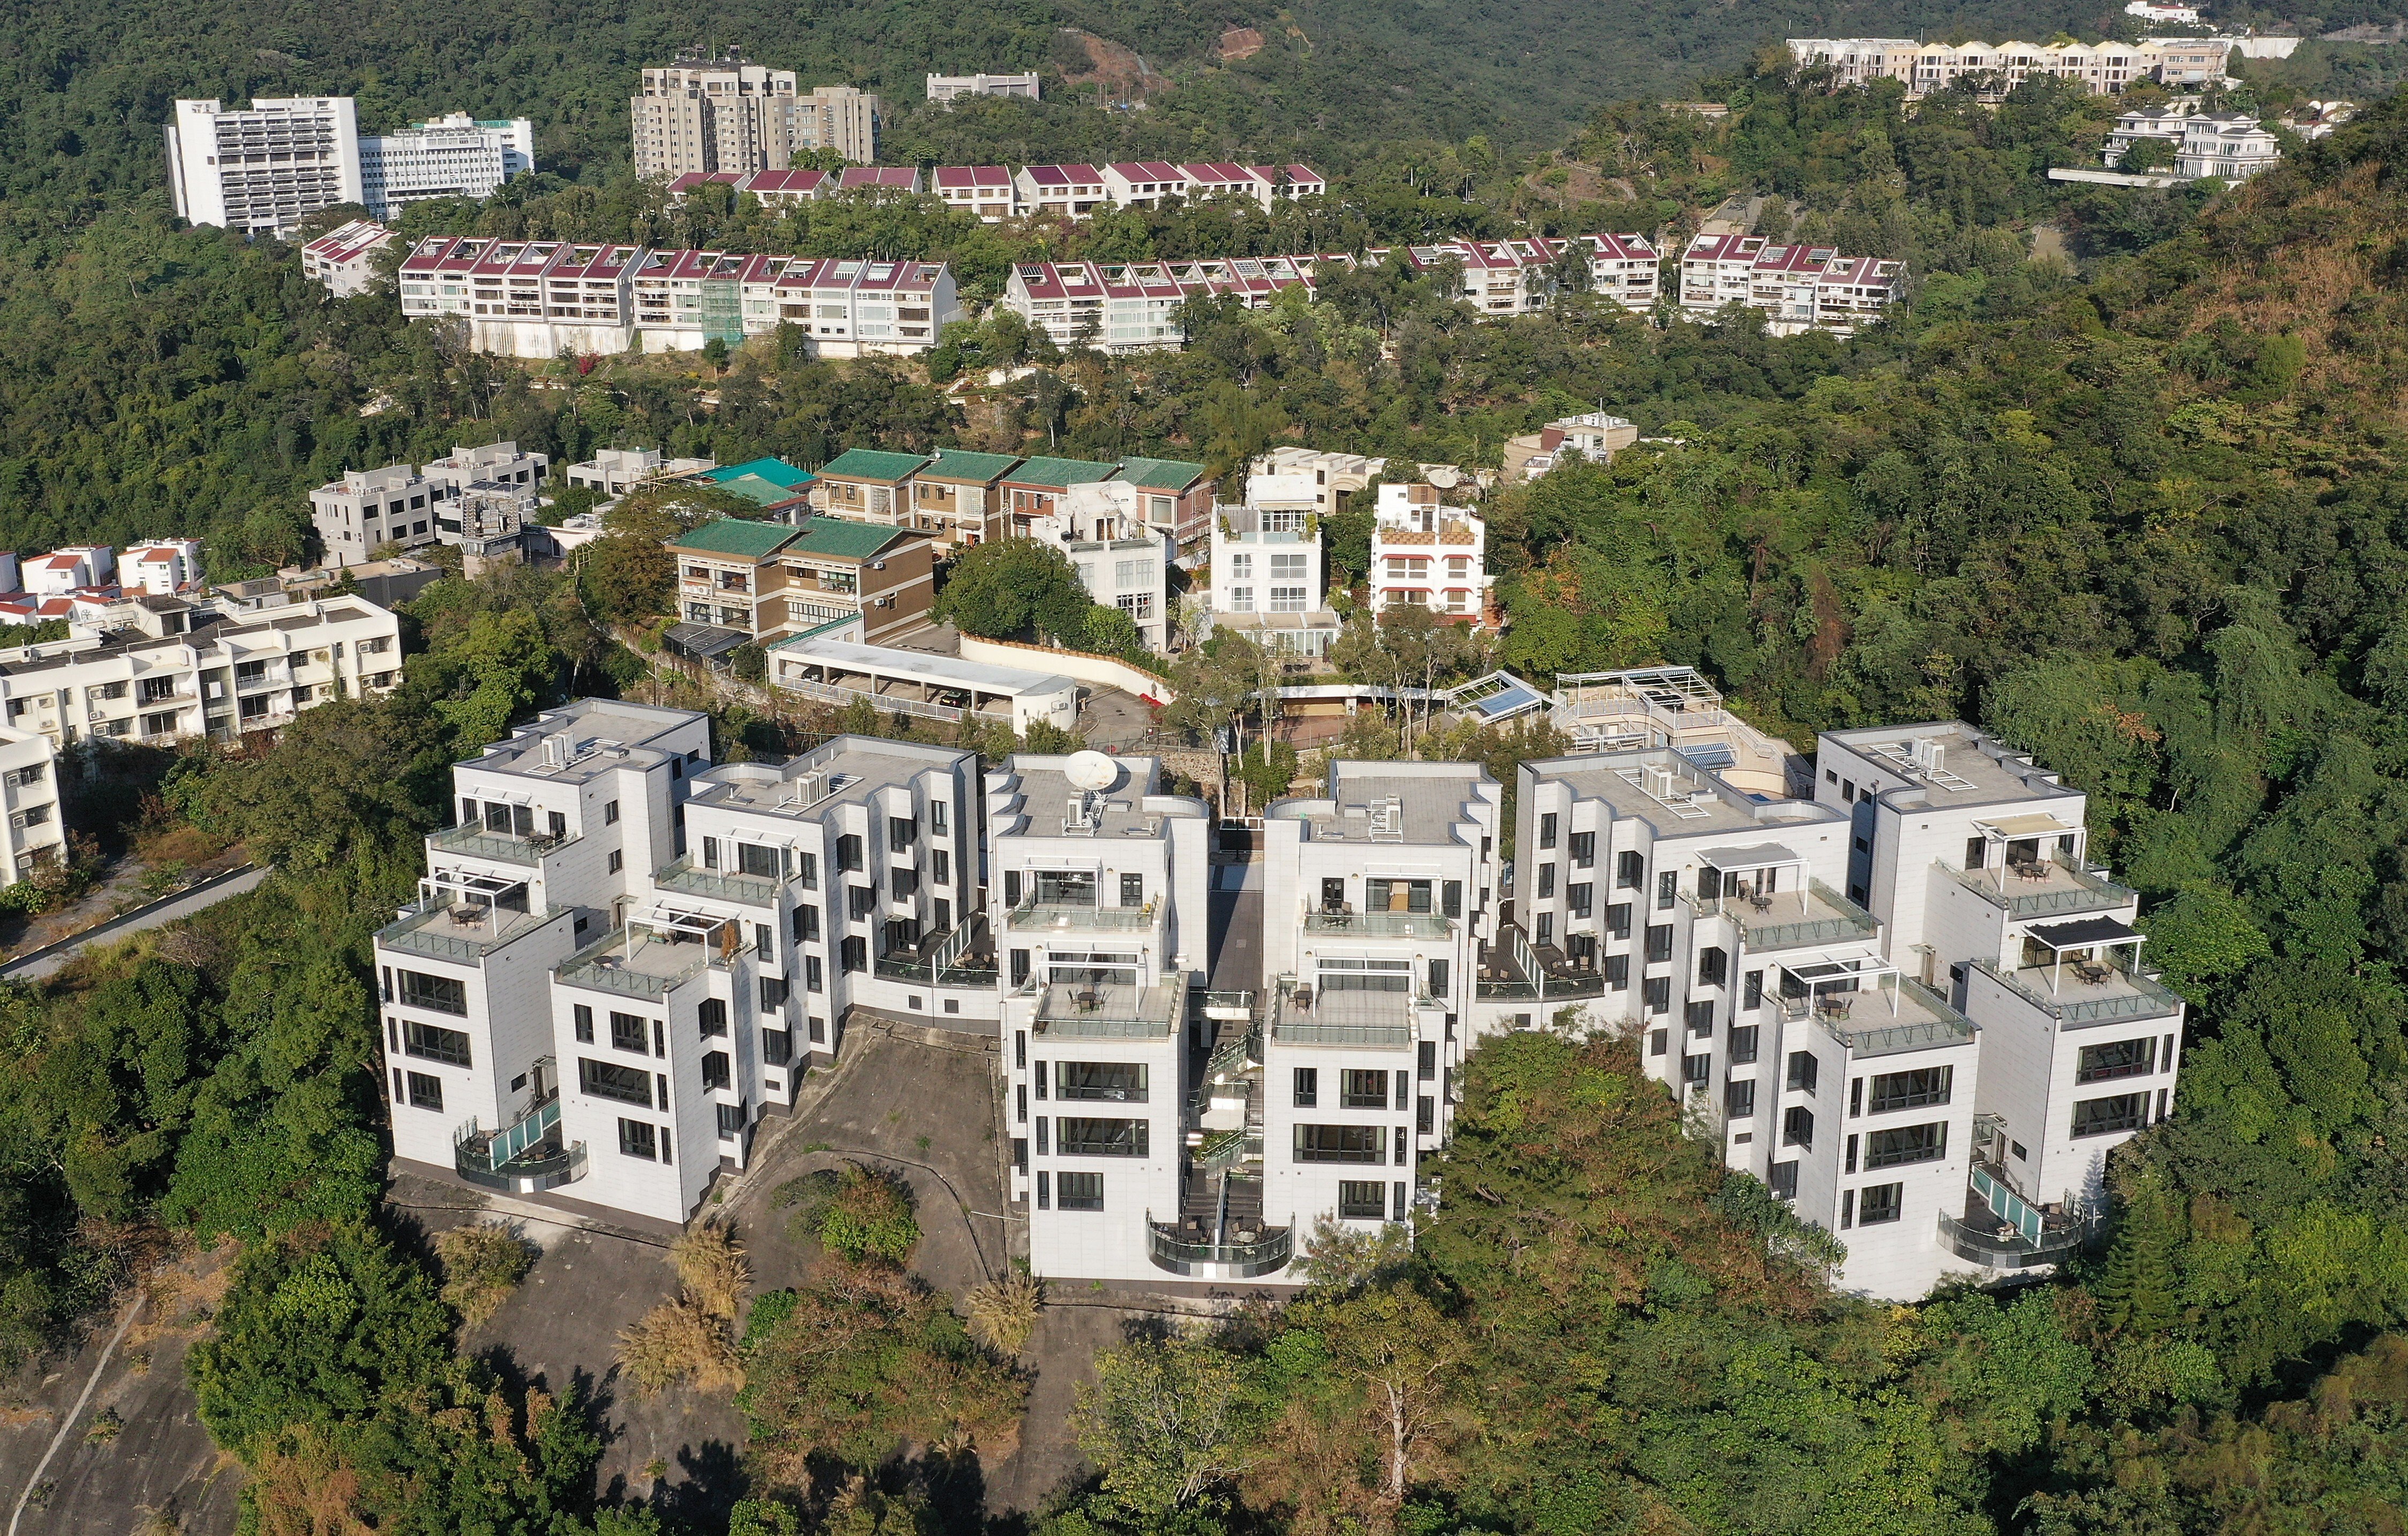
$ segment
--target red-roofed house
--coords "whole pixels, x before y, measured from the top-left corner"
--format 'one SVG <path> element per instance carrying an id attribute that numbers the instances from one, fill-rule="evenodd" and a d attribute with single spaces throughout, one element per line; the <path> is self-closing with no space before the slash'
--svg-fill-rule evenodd
<path id="1" fill-rule="evenodd" d="M 1074 219 L 1085 218 L 1108 200 L 1105 172 L 1085 163 L 1023 166 L 1014 179 L 1018 208 L 1023 212 L 1053 213 Z"/>
<path id="2" fill-rule="evenodd" d="M 1177 167 L 1184 183 L 1183 196 L 1191 202 L 1213 198 L 1239 197 L 1250 199 L 1268 208 L 1270 199 L 1270 185 L 1244 165 L 1232 163 L 1189 163 Z"/>
<path id="3" fill-rule="evenodd" d="M 1132 162 L 1111 164 L 1103 168 L 1102 179 L 1108 199 L 1118 208 L 1155 208 L 1170 197 L 1186 195 L 1188 182 L 1179 165 L 1165 162 Z"/>
<path id="4" fill-rule="evenodd" d="M 1709 314 L 1728 303 L 1749 303 L 1752 289 L 1751 272 L 1766 243 L 1763 237 L 1740 234 L 1700 235 L 1693 239 L 1682 258 L 1680 307 L 1695 315 Z"/>
<path id="5" fill-rule="evenodd" d="M 201 541 L 194 539 L 154 540 L 127 548 L 121 562 L 121 581 L 127 587 L 155 596 L 171 596 L 201 579 Z"/>
<path id="6" fill-rule="evenodd" d="M 948 206 L 974 213 L 984 223 L 1000 223 L 1013 216 L 1018 210 L 1014 178 L 1008 166 L 939 166 L 932 172 L 933 190 Z"/>
<path id="7" fill-rule="evenodd" d="M 1291 164 L 1283 165 L 1255 165 L 1247 167 L 1269 188 L 1271 199 L 1292 199 L 1326 194 L 1326 181 L 1316 172 L 1305 165 Z"/>
<path id="8" fill-rule="evenodd" d="M 838 192 L 847 193 L 874 188 L 918 194 L 924 190 L 920 173 L 917 167 L 849 166 L 840 173 Z"/>
<path id="9" fill-rule="evenodd" d="M 377 222 L 364 220 L 348 223 L 303 246 L 302 260 L 305 275 L 327 287 L 335 297 L 344 297 L 364 291 L 375 278 L 372 262 L 375 252 L 396 238 L 394 233 Z"/>
<path id="10" fill-rule="evenodd" d="M 767 208 L 787 208 L 826 194 L 835 189 L 825 172 L 813 169 L 788 169 L 752 172 L 745 179 L 742 188 Z"/>

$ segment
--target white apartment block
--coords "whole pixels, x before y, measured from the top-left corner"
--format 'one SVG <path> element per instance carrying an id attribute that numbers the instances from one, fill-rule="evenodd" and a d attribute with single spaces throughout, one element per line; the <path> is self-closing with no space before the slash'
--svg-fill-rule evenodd
<path id="1" fill-rule="evenodd" d="M 1493 577 L 1485 568 L 1484 523 L 1469 510 L 1443 504 L 1439 488 L 1427 483 L 1383 483 L 1379 489 L 1370 549 L 1369 603 L 1374 611 L 1395 606 L 1423 607 L 1445 618 L 1469 620 L 1474 628 L 1485 625 Z"/>
<path id="2" fill-rule="evenodd" d="M 1168 653 L 1169 630 L 1168 572 L 1174 553 L 1168 535 L 1150 525 L 1140 501 L 1144 489 L 1131 481 L 1113 480 L 1068 485 L 1053 512 L 1032 520 L 1028 535 L 1057 545 L 1070 560 L 1091 599 L 1101 606 L 1116 608 L 1132 619 L 1143 645 L 1157 653 Z"/>
<path id="3" fill-rule="evenodd" d="M 1317 521 L 1326 486 L 1309 474 L 1291 472 L 1250 475 L 1244 505 L 1215 508 L 1209 549 L 1211 624 L 1241 632 L 1257 644 L 1305 656 L 1325 656 L 1342 626 L 1339 615 L 1326 605 L 1327 572 Z"/>
<path id="4" fill-rule="evenodd" d="M 5 811 L 6 825 L 0 828 L 0 883 L 13 883 L 26 879 L 43 863 L 63 865 L 66 860 L 64 810 L 56 765 L 57 744 L 52 739 L 36 731 L 0 725 L 0 811 Z"/>
<path id="5" fill-rule="evenodd" d="M 176 101 L 165 132 L 174 206 L 178 214 L 195 225 L 214 225 L 254 235 L 280 236 L 294 230 L 308 214 L 337 204 L 363 202 L 364 190 L 354 103 L 351 97 L 255 98 L 248 109 L 225 109 L 217 99 Z"/>
<path id="6" fill-rule="evenodd" d="M 1818 329 L 1843 337 L 1879 318 L 1897 296 L 1905 273 L 1903 262 L 1842 254 L 1834 248 L 1771 244 L 1760 237 L 1736 234 L 1698 235 L 1683 254 L 1680 307 L 1693 318 L 1705 319 L 1732 302 L 1764 312 L 1769 333 L 1786 337 Z"/>
<path id="7" fill-rule="evenodd" d="M 90 739 L 168 745 L 193 737 L 231 743 L 245 732 L 280 727 L 306 710 L 337 697 L 363 697 L 386 692 L 398 682 L 402 665 L 397 617 L 357 596 L 324 598 L 234 615 L 173 597 L 145 594 L 109 604 L 106 633 L 0 652 L 0 700 L 5 700 L 8 727 L 38 734 L 62 748 Z"/>
<path id="8" fill-rule="evenodd" d="M 457 825 L 429 838 L 420 899 L 376 937 L 386 1071 L 397 1157 L 469 1182 L 665 1226 L 685 1221 L 722 1170 L 744 1167 L 762 1115 L 789 1107 L 803 1071 L 835 1055 L 854 1009 L 986 1032 L 995 1026 L 994 972 L 955 964 L 976 932 L 980 806 L 973 754 L 845 736 L 783 764 L 709 764 L 709 721 L 698 712 L 585 699 L 544 715 L 454 770 Z"/>
<path id="9" fill-rule="evenodd" d="M 2194 179 L 2214 177 L 2229 182 L 2244 180 L 2280 163 L 2280 149 L 2272 132 L 2256 120 L 2243 113 L 2203 113 L 2186 121 L 2175 169 L 2179 175 Z"/>
<path id="10" fill-rule="evenodd" d="M 1040 79 L 1037 74 L 977 74 L 963 76 L 949 76 L 930 73 L 925 76 L 926 99 L 933 104 L 949 106 L 965 96 L 988 96 L 1010 97 L 1033 101 L 1040 99 Z"/>
<path id="11" fill-rule="evenodd" d="M 1975 42 L 1955 45 L 1894 38 L 1788 39 L 1790 55 L 1799 67 L 1828 68 L 1835 85 L 1859 85 L 1880 78 L 1900 80 L 1910 100 L 1950 88 L 1963 79 L 1975 82 L 1982 100 L 2000 100 L 2026 79 L 2053 76 L 2080 81 L 2092 95 L 2113 93 L 2143 79 L 2172 85 L 2214 83 L 2225 78 L 2227 61 L 2242 39 L 2161 37 L 2130 44 L 2110 40 L 2092 45 L 2078 43 Z"/>
<path id="12" fill-rule="evenodd" d="M 136 592 L 158 596 L 172 596 L 201 581 L 203 542 L 195 539 L 166 539 L 148 541 L 128 547 L 119 564 L 121 587 L 130 595 Z"/>
<path id="13" fill-rule="evenodd" d="M 2168 1112 L 2183 1007 L 2138 964 L 2137 897 L 2086 863 L 2083 796 L 1962 723 L 1826 734 L 1812 764 L 1744 724 L 1687 668 L 1567 679 L 1557 716 L 1572 711 L 1592 752 L 1520 768 L 1513 922 L 1482 958 L 1478 1026 L 1543 1024 L 1567 1007 L 1588 1024 L 1638 1031 L 1645 1068 L 1703 1119 L 1727 1159 L 1848 1245 L 1841 1284 L 1880 1298 L 1913 1299 L 1949 1276 L 1992 1278 L 2067 1257 L 2101 1207 L 2104 1154 Z"/>
<path id="14" fill-rule="evenodd" d="M 486 198 L 512 177 L 536 169 L 531 120 L 478 120 L 458 112 L 416 123 L 400 132 L 361 138 L 359 146 L 364 200 L 376 219 L 388 219 L 410 203 L 438 197 Z"/>
<path id="15" fill-rule="evenodd" d="M 374 254 L 397 237 L 394 232 L 372 221 L 360 220 L 345 223 L 302 247 L 302 262 L 305 275 L 325 286 L 334 297 L 347 297 L 366 290 L 375 280 Z"/>
<path id="16" fill-rule="evenodd" d="M 326 565 L 337 567 L 364 564 L 388 543 L 408 549 L 437 543 L 460 543 L 460 500 L 473 486 L 532 493 L 543 481 L 550 459 L 543 453 L 520 452 L 515 442 L 504 441 L 474 448 L 455 446 L 451 455 L 416 469 L 405 464 L 354 472 L 310 494 L 313 526 Z"/>
<path id="17" fill-rule="evenodd" d="M 714 338 L 733 346 L 789 323 L 802 328 L 815 355 L 913 354 L 932 349 L 944 325 L 964 317 L 950 266 L 911 261 L 844 260 L 437 237 L 421 242 L 399 269 L 400 296 L 405 316 L 452 320 L 464 325 L 472 349 L 497 355 L 549 359 L 566 349 L 584 354 L 699 350 Z"/>
<path id="18" fill-rule="evenodd" d="M 1208 902 L 1213 824 L 1204 802 L 1164 794 L 1156 760 L 1082 753 L 1067 757 L 1017 754 L 986 775 L 985 791 L 1007 1124 L 1012 1151 L 1011 1196 L 1028 1212 L 1030 1269 L 1040 1275 L 1159 1281 L 1166 1269 L 1151 1256 L 1158 1228 L 1176 1232 L 1189 1189 L 1183 1170 L 1223 1155 L 1219 1147 L 1189 1146 L 1190 1098 L 1203 1074 L 1193 1072 L 1191 988 L 1206 982 L 1212 959 Z M 1248 1002 L 1224 1010 L 1244 1017 Z"/>
<path id="19" fill-rule="evenodd" d="M 829 148 L 855 164 L 875 160 L 880 98 L 848 86 L 823 86 L 798 95 L 795 72 L 749 64 L 732 50 L 718 60 L 682 53 L 673 65 L 642 69 L 638 93 L 629 102 L 635 163 L 638 174 L 670 179 L 686 174 L 789 169 L 796 151 Z"/>

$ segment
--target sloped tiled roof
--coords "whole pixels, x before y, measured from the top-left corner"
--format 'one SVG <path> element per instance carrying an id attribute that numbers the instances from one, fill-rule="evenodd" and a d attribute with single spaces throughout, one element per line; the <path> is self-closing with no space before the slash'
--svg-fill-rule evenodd
<path id="1" fill-rule="evenodd" d="M 821 478 L 851 478 L 893 481 L 907 479 L 925 462 L 925 455 L 857 449 L 846 451 L 820 471 Z"/>
<path id="2" fill-rule="evenodd" d="M 784 524 L 732 519 L 720 519 L 694 529 L 666 543 L 668 548 L 759 559 L 776 553 L 796 538 L 796 530 Z"/>

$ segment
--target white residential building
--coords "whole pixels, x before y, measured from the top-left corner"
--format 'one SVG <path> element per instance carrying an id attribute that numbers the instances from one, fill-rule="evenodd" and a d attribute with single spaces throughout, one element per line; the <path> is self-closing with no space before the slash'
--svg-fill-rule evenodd
<path id="1" fill-rule="evenodd" d="M 804 333 L 815 356 L 921 353 L 935 346 L 944 325 L 964 317 L 953 274 L 945 264 L 833 259 L 437 237 L 421 242 L 400 266 L 399 288 L 405 316 L 458 320 L 473 350 L 506 356 L 550 359 L 564 350 L 585 353 L 700 350 L 714 338 L 731 346 L 791 323 Z"/>
<path id="2" fill-rule="evenodd" d="M 1015 754 L 985 776 L 985 807 L 1008 1125 L 1012 1158 L 1011 1197 L 1028 1212 L 1030 1269 L 1039 1276 L 1162 1280 L 1156 1231 L 1177 1232 L 1190 1187 L 1185 1170 L 1224 1155 L 1220 1144 L 1190 1146 L 1189 1099 L 1205 1074 L 1192 1073 L 1190 988 L 1206 982 L 1214 953 L 1208 905 L 1213 824 L 1204 802 L 1166 794 L 1156 760 L 1083 753 L 1068 757 Z M 1195 1134 L 1211 1137 L 1218 1123 L 1216 1099 Z M 1234 1113 L 1241 1146 L 1247 1113 Z M 1251 993 L 1252 976 L 1233 983 Z"/>
<path id="3" fill-rule="evenodd" d="M 566 467 L 565 473 L 567 485 L 591 489 L 609 498 L 616 499 L 648 481 L 671 478 L 716 467 L 714 461 L 704 459 L 669 459 L 660 451 L 649 449 L 613 449 L 597 450 L 595 459 Z"/>
<path id="4" fill-rule="evenodd" d="M 1638 428 L 1631 421 L 1601 411 L 1557 419 L 1538 432 L 1508 438 L 1502 453 L 1502 474 L 1505 479 L 1537 480 L 1566 462 L 1582 459 L 1599 464 L 1610 463 L 1614 454 L 1638 441 Z"/>
<path id="5" fill-rule="evenodd" d="M 325 286 L 335 297 L 347 297 L 366 290 L 375 280 L 374 254 L 397 237 L 394 232 L 372 221 L 351 221 L 304 245 L 302 254 L 304 274 Z"/>
<path id="6" fill-rule="evenodd" d="M 1325 518 L 1345 507 L 1344 497 L 1364 488 L 1372 478 L 1385 472 L 1386 459 L 1349 453 L 1317 451 L 1297 446 L 1280 446 L 1270 450 L 1252 460 L 1249 498 L 1254 500 L 1253 479 L 1309 476 L 1313 483 L 1312 510 Z"/>
<path id="7" fill-rule="evenodd" d="M 2151 22 L 2188 25 L 2200 24 L 2201 16 L 2200 7 L 2193 6 L 2157 4 L 2150 0 L 2130 0 L 2124 7 L 2125 13 Z"/>
<path id="8" fill-rule="evenodd" d="M 1794 62 L 1801 67 L 1828 69 L 1837 86 L 1858 85 L 1882 78 L 1902 81 L 1910 100 L 1970 80 L 1983 100 L 2000 100 L 2026 79 L 2054 77 L 2079 81 L 2092 95 L 2111 94 L 2143 79 L 2170 85 L 2209 84 L 2224 79 L 2228 59 L 2254 40 L 2228 37 L 2153 37 L 2132 45 L 2110 39 L 2090 45 L 2078 42 L 1918 43 L 1912 39 L 1866 37 L 1829 39 L 1791 38 L 1787 45 Z M 2294 45 L 2297 39 L 2263 39 Z"/>
<path id="9" fill-rule="evenodd" d="M 926 77 L 926 99 L 933 104 L 949 106 L 964 96 L 1003 96 L 1035 101 L 1040 99 L 1040 79 L 1037 74 L 977 74 L 963 76 L 950 76 L 929 73 Z"/>
<path id="10" fill-rule="evenodd" d="M 359 147 L 364 200 L 376 219 L 390 219 L 409 203 L 438 197 L 486 198 L 511 177 L 536 169 L 531 120 L 478 120 L 457 112 L 413 124 L 404 131 L 361 138 Z"/>
<path id="11" fill-rule="evenodd" d="M 1520 768 L 1514 922 L 1483 955 L 1478 1028 L 1545 1023 L 1567 1007 L 1589 1024 L 1639 1031 L 1644 1066 L 1707 1122 L 1727 1159 L 1848 1244 L 1842 1284 L 1881 1298 L 1915 1299 L 1949 1276 L 1994 1277 L 2070 1256 L 2100 1209 L 2104 1153 L 2167 1113 L 2182 1005 L 2138 966 L 2133 897 L 2084 858 L 2083 797 L 1984 734 L 1957 723 L 1826 734 L 1812 763 L 1742 722 L 1691 669 L 1659 668 L 1563 680 L 1555 715 L 1595 751 Z"/>
<path id="12" fill-rule="evenodd" d="M 2110 169 L 2119 168 L 2123 158 L 2134 144 L 2147 138 L 2163 142 L 2175 158 L 2179 156 L 2188 122 L 2203 110 L 2198 97 L 2180 97 L 2157 107 L 2138 108 L 2119 114 L 2115 128 L 2110 132 L 2102 151 L 2102 164 Z"/>
<path id="13" fill-rule="evenodd" d="M 995 1025 L 993 969 L 964 966 L 979 878 L 975 755 L 952 750 L 844 736 L 787 763 L 708 765 L 709 721 L 697 712 L 585 699 L 547 714 L 454 770 L 459 824 L 431 837 L 420 899 L 376 938 L 395 1156 L 435 1172 L 665 1227 L 684 1222 L 723 1168 L 743 1168 L 763 1114 L 786 1109 L 807 1067 L 833 1058 L 857 1009 L 986 1034 Z"/>
<path id="14" fill-rule="evenodd" d="M 1484 625 L 1493 577 L 1485 568 L 1484 523 L 1467 509 L 1444 505 L 1438 487 L 1426 483 L 1386 483 L 1380 486 L 1370 549 L 1369 603 L 1374 611 L 1393 606 L 1424 607 L 1443 617 L 1468 619 L 1475 628 Z"/>
<path id="15" fill-rule="evenodd" d="M 39 733 L 63 747 L 89 738 L 167 745 L 194 736 L 230 742 L 245 731 L 280 727 L 303 711 L 335 697 L 361 697 L 387 691 L 400 680 L 398 621 L 394 614 L 355 596 L 300 602 L 250 613 L 222 613 L 217 606 L 145 594 L 108 604 L 107 633 L 0 652 L 0 699 L 6 699 L 7 725 Z"/>
<path id="16" fill-rule="evenodd" d="M 1904 277 L 1904 262 L 1842 254 L 1834 248 L 1771 244 L 1755 235 L 1700 235 L 1694 238 L 1683 258 L 1681 306 L 1692 318 L 1706 319 L 1731 302 L 1764 312 L 1767 331 L 1782 337 L 1820 329 L 1843 337 L 1879 318 L 1897 296 Z"/>
<path id="17" fill-rule="evenodd" d="M 1117 608 L 1131 618 L 1144 645 L 1157 653 L 1168 652 L 1168 569 L 1174 551 L 1168 534 L 1150 525 L 1142 501 L 1146 490 L 1133 481 L 1115 479 L 1069 484 L 1045 513 L 1028 518 L 1022 533 L 1059 548 L 1072 563 L 1085 590 L 1096 604 Z"/>
<path id="18" fill-rule="evenodd" d="M 1209 549 L 1211 624 L 1242 633 L 1258 644 L 1306 656 L 1325 656 L 1342 626 L 1339 615 L 1326 605 L 1327 572 L 1318 523 L 1321 499 L 1327 488 L 1312 475 L 1291 472 L 1250 475 L 1244 505 L 1215 508 Z"/>
<path id="19" fill-rule="evenodd" d="M 151 540 L 128 547 L 119 564 L 121 586 L 127 591 L 170 597 L 200 581 L 202 575 L 202 541 L 195 539 Z"/>
<path id="20" fill-rule="evenodd" d="M 950 207 L 972 213 L 984 223 L 1001 223 L 1020 213 L 1014 179 L 1009 166 L 938 166 L 932 173 L 930 189 Z"/>
<path id="21" fill-rule="evenodd" d="M 520 452 L 515 442 L 505 441 L 475 448 L 455 447 L 451 455 L 417 469 L 406 464 L 353 472 L 311 493 L 312 522 L 326 564 L 338 567 L 364 564 L 387 543 L 408 548 L 460 541 L 459 503 L 471 485 L 480 484 L 532 493 L 542 482 L 549 461 L 547 454 Z"/>
<path id="22" fill-rule="evenodd" d="M 174 206 L 179 215 L 194 224 L 215 225 L 255 235 L 281 236 L 294 229 L 307 215 L 334 205 L 364 201 L 362 167 L 353 98 L 338 97 L 255 98 L 249 109 L 224 109 L 218 99 L 177 100 L 165 129 Z"/>
<path id="23" fill-rule="evenodd" d="M 34 730 L 0 725 L 0 811 L 5 811 L 6 824 L 0 830 L 0 884 L 25 881 L 43 863 L 64 864 L 66 858 L 64 808 L 56 765 L 57 744 L 51 738 Z"/>
<path id="24" fill-rule="evenodd" d="M 62 596 L 82 589 L 110 583 L 115 572 L 114 552 L 108 546 L 66 546 L 23 562 L 24 590 L 37 596 Z"/>
<path id="25" fill-rule="evenodd" d="M 2191 179 L 2216 178 L 2231 183 L 2246 179 L 2279 164 L 2281 151 L 2272 132 L 2255 119 L 2241 113 L 2202 113 L 2184 122 L 2184 136 L 2175 165 L 2177 173 Z"/>

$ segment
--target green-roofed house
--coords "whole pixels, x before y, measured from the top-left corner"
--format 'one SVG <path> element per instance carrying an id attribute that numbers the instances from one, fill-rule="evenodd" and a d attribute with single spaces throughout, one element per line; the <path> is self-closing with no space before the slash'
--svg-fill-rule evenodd
<path id="1" fill-rule="evenodd" d="M 866 644 L 883 644 L 925 624 L 934 598 L 936 552 L 929 538 L 919 531 L 821 516 L 808 519 L 778 552 L 783 603 L 778 629 L 764 639 L 782 639 L 858 612 L 864 621 Z"/>
<path id="2" fill-rule="evenodd" d="M 757 639 L 775 632 L 783 621 L 784 604 L 776 596 L 787 580 L 779 561 L 780 553 L 799 537 L 800 530 L 786 524 L 724 518 L 708 523 L 664 542 L 677 564 L 676 610 L 681 621 L 728 628 Z"/>
<path id="3" fill-rule="evenodd" d="M 741 464 L 712 468 L 699 472 L 695 478 L 722 484 L 745 477 L 754 477 L 791 492 L 807 492 L 814 478 L 810 473 L 774 456 L 757 458 Z"/>
<path id="4" fill-rule="evenodd" d="M 1209 540 L 1218 483 L 1202 464 L 1129 456 L 1119 462 L 1119 480 L 1140 487 L 1140 512 L 1148 525 L 1170 538 L 1175 549 L 1190 553 Z"/>
<path id="5" fill-rule="evenodd" d="M 976 452 L 956 449 L 940 449 L 915 473 L 910 493 L 910 524 L 925 533 L 947 553 L 1002 538 L 1005 476 L 1022 462 L 1019 455 Z"/>
<path id="6" fill-rule="evenodd" d="M 909 503 L 911 478 L 928 459 L 926 454 L 853 449 L 844 452 L 819 470 L 811 491 L 811 505 L 822 515 L 889 526 L 898 525 Z"/>
<path id="7" fill-rule="evenodd" d="M 1030 536 L 1036 524 L 1068 510 L 1062 505 L 1071 487 L 1111 480 L 1119 471 L 1118 465 L 1040 456 L 1025 459 L 1004 476 L 999 485 L 1004 494 L 1009 533 L 1017 536 Z"/>

